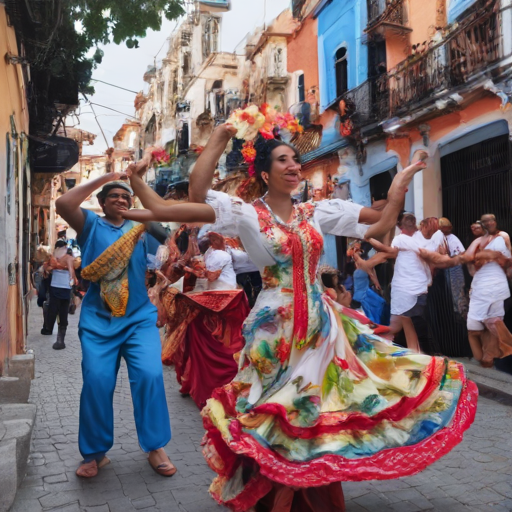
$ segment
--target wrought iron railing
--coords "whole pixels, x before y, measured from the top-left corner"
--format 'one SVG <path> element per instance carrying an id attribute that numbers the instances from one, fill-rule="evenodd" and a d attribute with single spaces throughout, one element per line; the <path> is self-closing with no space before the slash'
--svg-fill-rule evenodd
<path id="1" fill-rule="evenodd" d="M 368 23 L 369 25 L 373 23 L 384 11 L 385 7 L 385 0 L 368 0 Z"/>
<path id="2" fill-rule="evenodd" d="M 375 111 L 372 99 L 372 82 L 368 80 L 356 87 L 348 91 L 337 99 L 338 105 L 340 107 L 342 116 L 345 115 L 349 117 L 354 125 L 359 126 L 368 124 L 377 117 L 377 112 Z"/>
<path id="3" fill-rule="evenodd" d="M 474 15 L 475 21 L 465 28 L 459 31 L 456 36 L 451 39 L 448 46 L 450 54 L 451 72 L 453 83 L 458 84 L 465 83 L 468 77 L 486 67 L 490 64 L 504 57 L 502 39 L 501 15 L 499 11 L 500 1 L 489 2 L 489 12 L 483 16 Z"/>
<path id="4" fill-rule="evenodd" d="M 446 89 L 465 83 L 471 76 L 503 58 L 501 19 L 498 0 L 489 0 L 481 3 L 478 9 L 440 42 L 432 45 L 424 51 L 409 57 L 398 65 L 395 69 L 377 79 L 376 89 L 381 97 L 377 99 L 382 114 L 387 100 L 388 118 L 405 112 L 413 105 Z"/>
<path id="5" fill-rule="evenodd" d="M 398 25 L 403 25 L 405 22 L 403 0 L 368 0 L 368 23 L 369 27 L 381 21 Z"/>

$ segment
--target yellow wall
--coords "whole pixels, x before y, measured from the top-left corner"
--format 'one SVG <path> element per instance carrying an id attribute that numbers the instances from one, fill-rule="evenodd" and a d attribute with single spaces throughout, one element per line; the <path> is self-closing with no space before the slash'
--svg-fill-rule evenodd
<path id="1" fill-rule="evenodd" d="M 19 227 L 22 221 L 17 211 L 17 200 L 22 170 L 21 159 L 21 133 L 28 133 L 28 114 L 22 66 L 7 63 L 4 57 L 7 53 L 18 55 L 16 37 L 13 28 L 8 26 L 5 6 L 0 3 L 0 158 L 0 231 L 1 235 L 0 240 L 0 374 L 2 373 L 6 358 L 19 352 L 20 339 L 23 335 L 23 324 L 21 317 L 23 311 L 19 288 L 21 283 L 18 277 L 16 284 L 9 285 L 8 272 L 9 264 L 23 263 L 18 261 L 18 232 L 21 236 Z M 11 134 L 11 117 L 12 115 L 19 138 L 12 140 L 20 150 L 10 155 L 18 161 L 14 162 L 19 170 L 19 178 L 14 171 L 10 179 L 11 207 L 10 214 L 6 210 L 7 179 L 7 161 L 6 136 Z"/>

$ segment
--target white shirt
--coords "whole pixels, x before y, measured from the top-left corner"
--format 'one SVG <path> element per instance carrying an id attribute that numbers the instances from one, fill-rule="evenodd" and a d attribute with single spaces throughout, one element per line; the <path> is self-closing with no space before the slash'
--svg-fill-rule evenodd
<path id="1" fill-rule="evenodd" d="M 274 250 L 270 242 L 261 236 L 259 222 L 256 210 L 252 204 L 245 203 L 242 199 L 220 192 L 210 190 L 207 195 L 206 202 L 215 210 L 216 222 L 210 229 L 228 236 L 239 236 L 248 255 L 257 268 L 261 271 L 267 266 L 275 265 Z M 351 202 L 337 199 L 317 201 L 312 221 L 313 226 L 322 234 L 329 233 L 336 235 L 363 239 L 369 226 L 358 223 L 360 212 L 363 206 Z"/>
<path id="2" fill-rule="evenodd" d="M 229 253 L 223 250 L 216 250 L 211 248 L 207 250 L 204 256 L 205 265 L 207 270 L 213 272 L 221 270 L 221 273 L 217 281 L 209 282 L 208 287 L 209 290 L 230 289 L 236 289 L 236 275 L 234 271 L 232 259 Z"/>
<path id="3" fill-rule="evenodd" d="M 471 299 L 475 298 L 489 300 L 490 303 L 501 300 L 504 300 L 511 296 L 507 278 L 504 270 L 499 264 L 493 261 L 485 264 L 475 273 L 472 283 L 471 292 Z M 498 251 L 508 258 L 510 258 L 511 254 L 507 247 L 504 239 L 500 235 L 489 243 L 484 249 L 487 250 Z"/>
<path id="4" fill-rule="evenodd" d="M 419 230 L 414 233 L 412 238 L 416 240 L 420 247 L 432 251 L 438 251 L 439 247 L 444 244 L 444 234 L 439 230 L 434 233 L 430 239 L 425 238 L 420 230 Z"/>
<path id="5" fill-rule="evenodd" d="M 461 241 L 455 235 L 451 234 L 450 234 L 445 237 L 448 247 L 449 255 L 451 256 L 455 256 L 461 254 L 465 252 L 465 248 Z"/>
<path id="6" fill-rule="evenodd" d="M 430 269 L 427 263 L 419 257 L 419 248 L 426 248 L 425 245 L 429 246 L 432 243 L 421 235 L 417 236 L 418 232 L 411 236 L 401 234 L 393 239 L 391 246 L 399 250 L 395 263 L 394 274 L 391 286 L 391 313 L 395 315 L 401 315 L 413 308 L 417 301 L 418 296 L 427 293 L 428 288 L 432 281 L 432 277 Z"/>
<path id="7" fill-rule="evenodd" d="M 244 251 L 237 249 L 231 248 L 227 248 L 227 250 L 231 256 L 235 273 L 236 274 L 248 273 L 253 272 L 258 272 L 259 270 L 250 259 L 248 254 Z"/>

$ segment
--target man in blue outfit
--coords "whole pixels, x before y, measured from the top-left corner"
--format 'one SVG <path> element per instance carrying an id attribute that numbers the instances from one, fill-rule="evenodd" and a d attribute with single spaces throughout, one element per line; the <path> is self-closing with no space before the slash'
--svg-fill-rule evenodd
<path id="1" fill-rule="evenodd" d="M 177 471 L 162 448 L 170 441 L 171 435 L 169 417 L 164 387 L 161 359 L 161 344 L 158 330 L 156 326 L 157 312 L 149 300 L 145 284 L 147 248 L 147 237 L 143 236 L 136 246 L 128 265 L 129 297 L 125 316 L 114 318 L 101 297 L 99 283 L 92 283 L 82 303 L 79 331 L 83 357 L 82 363 L 83 383 L 80 406 L 79 449 L 84 459 L 76 472 L 78 476 L 89 478 L 96 476 L 99 468 L 108 463 L 106 454 L 113 444 L 113 395 L 121 357 L 125 359 L 129 375 L 139 444 L 144 451 L 149 453 L 148 460 L 154 470 L 164 476 L 171 476 Z M 133 192 L 122 173 L 108 173 L 97 179 L 72 189 L 59 198 L 56 203 L 57 213 L 78 233 L 78 242 L 82 251 L 82 264 L 84 268 L 94 261 L 100 254 L 134 226 L 133 221 L 123 219 L 120 213 L 131 208 Z M 103 187 L 97 196 L 104 213 L 103 218 L 79 206 L 99 187 Z"/>

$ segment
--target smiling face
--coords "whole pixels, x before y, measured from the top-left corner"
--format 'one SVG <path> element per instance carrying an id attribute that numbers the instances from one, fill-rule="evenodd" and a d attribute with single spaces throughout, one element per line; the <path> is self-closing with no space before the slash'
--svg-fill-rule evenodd
<path id="1" fill-rule="evenodd" d="M 270 172 L 261 172 L 262 179 L 266 182 L 270 192 L 274 192 L 290 194 L 297 188 L 301 180 L 301 167 L 298 153 L 292 148 L 285 145 L 280 145 L 272 151 L 271 156 L 272 160 Z"/>
<path id="2" fill-rule="evenodd" d="M 100 203 L 106 218 L 120 218 L 120 212 L 129 210 L 131 206 L 131 196 L 127 190 L 120 188 L 112 188 L 107 193 L 106 197 Z"/>
<path id="3" fill-rule="evenodd" d="M 496 219 L 494 215 L 492 214 L 486 214 L 481 217 L 481 221 L 484 228 L 490 235 L 494 235 L 498 231 Z"/>

